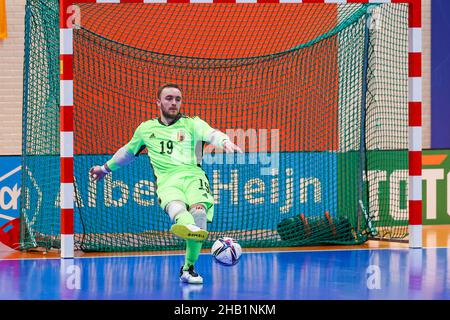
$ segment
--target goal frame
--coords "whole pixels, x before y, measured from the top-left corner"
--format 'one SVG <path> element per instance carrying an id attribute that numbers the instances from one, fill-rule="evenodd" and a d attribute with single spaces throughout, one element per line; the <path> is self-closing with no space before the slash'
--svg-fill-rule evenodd
<path id="1" fill-rule="evenodd" d="M 238 3 L 328 3 L 332 4 L 361 3 L 409 3 L 408 34 L 408 113 L 409 139 L 408 157 L 409 185 L 408 189 L 409 243 L 409 248 L 422 248 L 422 93 L 422 19 L 421 0 L 60 0 L 60 118 L 60 185 L 61 195 L 60 199 L 61 243 L 61 258 L 74 258 L 74 160 L 73 156 L 74 144 L 73 87 L 73 18 L 75 11 L 74 3 L 147 3 L 151 4 L 160 3 Z"/>

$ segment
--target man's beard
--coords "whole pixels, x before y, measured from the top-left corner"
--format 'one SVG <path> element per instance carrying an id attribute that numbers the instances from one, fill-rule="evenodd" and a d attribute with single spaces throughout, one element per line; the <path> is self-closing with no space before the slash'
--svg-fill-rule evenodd
<path id="1" fill-rule="evenodd" d="M 167 112 L 161 108 L 161 111 L 164 117 L 167 119 L 173 120 L 177 118 L 179 114 L 179 111 L 174 115 L 170 113 Z"/>

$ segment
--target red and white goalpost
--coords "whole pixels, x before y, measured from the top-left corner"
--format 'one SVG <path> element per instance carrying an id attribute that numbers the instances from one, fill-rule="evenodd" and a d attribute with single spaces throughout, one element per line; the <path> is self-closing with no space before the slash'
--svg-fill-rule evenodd
<path id="1" fill-rule="evenodd" d="M 422 29 L 421 0 L 410 0 L 409 3 L 409 50 L 408 58 L 409 72 L 409 95 L 408 99 L 409 103 L 409 203 L 409 244 L 410 248 L 422 248 Z M 392 1 L 396 3 L 401 1 Z"/>
<path id="2" fill-rule="evenodd" d="M 61 195 L 60 199 L 61 213 L 60 211 L 61 227 L 61 258 L 72 258 L 74 255 L 74 166 L 73 149 L 74 137 L 73 133 L 74 129 L 73 110 L 73 24 L 69 17 L 73 12 L 73 1 L 60 1 L 60 171 Z"/>
<path id="3" fill-rule="evenodd" d="M 421 174 L 422 160 L 422 118 L 421 114 L 422 104 L 422 41 L 421 0 L 318 0 L 165 0 L 60 0 L 60 159 L 61 169 L 60 173 L 61 193 L 60 203 L 61 207 L 60 217 L 61 221 L 61 258 L 74 258 L 74 148 L 73 93 L 73 28 L 77 13 L 74 4 L 79 3 L 213 3 L 354 3 L 409 3 L 409 144 L 409 248 L 422 248 L 422 178 Z"/>

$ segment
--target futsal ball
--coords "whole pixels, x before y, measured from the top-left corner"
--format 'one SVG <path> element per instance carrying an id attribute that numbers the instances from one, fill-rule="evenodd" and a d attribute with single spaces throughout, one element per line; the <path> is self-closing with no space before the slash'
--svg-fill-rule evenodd
<path id="1" fill-rule="evenodd" d="M 237 263 L 242 253 L 242 249 L 240 245 L 236 241 L 229 237 L 222 237 L 215 241 L 211 249 L 211 252 L 214 258 L 220 263 L 228 266 L 233 265 Z"/>

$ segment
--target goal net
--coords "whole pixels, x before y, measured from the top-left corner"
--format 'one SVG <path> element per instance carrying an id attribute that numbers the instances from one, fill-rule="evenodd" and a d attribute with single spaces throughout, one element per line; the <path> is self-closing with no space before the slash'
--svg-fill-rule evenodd
<path id="1" fill-rule="evenodd" d="M 407 236 L 408 214 L 408 6 L 404 4 L 133 4 L 87 4 L 78 4 L 79 14 L 73 31 L 74 195 L 74 221 L 75 247 L 82 250 L 113 251 L 181 249 L 185 243 L 170 233 L 171 220 L 158 205 L 154 175 L 145 150 L 133 164 L 112 173 L 100 182 L 90 181 L 88 173 L 92 166 L 105 163 L 121 147 L 127 143 L 140 122 L 160 116 L 155 97 L 158 87 L 166 83 L 177 83 L 183 90 L 182 114 L 199 117 L 231 137 L 245 152 L 241 155 L 227 155 L 205 144 L 202 166 L 208 177 L 215 200 L 215 213 L 206 247 L 220 236 L 232 236 L 245 247 L 338 244 L 359 244 L 371 237 L 403 238 Z M 60 247 L 60 115 L 59 14 L 57 1 L 27 0 L 23 127 L 23 162 L 21 214 L 21 243 L 23 248 Z"/>

